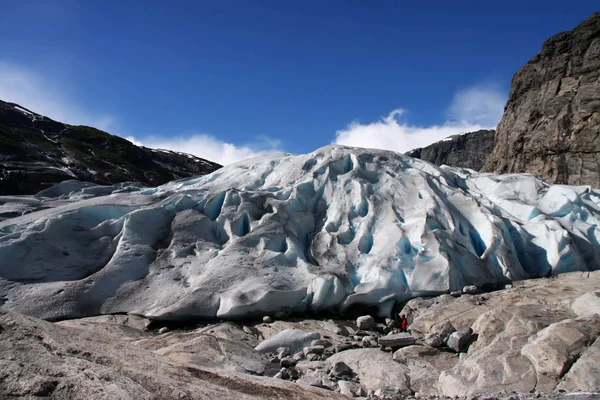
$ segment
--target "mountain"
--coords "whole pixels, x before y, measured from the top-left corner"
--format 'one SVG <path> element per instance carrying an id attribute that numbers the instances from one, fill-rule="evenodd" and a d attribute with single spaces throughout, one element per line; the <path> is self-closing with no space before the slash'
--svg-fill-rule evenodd
<path id="1" fill-rule="evenodd" d="M 541 51 L 513 76 L 512 87 L 502 120 L 497 129 L 494 149 L 482 171 L 501 173 L 526 172 L 532 173 L 552 183 L 600 186 L 600 141 L 598 137 L 600 130 L 600 13 L 596 13 L 571 31 L 557 34 L 544 43 Z"/>
<path id="2" fill-rule="evenodd" d="M 495 131 L 493 130 L 480 130 L 473 132 L 469 132 L 451 136 L 428 146 L 423 148 L 418 148 L 405 153 L 408 156 L 424 160 L 439 166 L 445 165 L 453 167 L 468 168 L 478 171 L 484 166 L 487 159 L 493 148 Z"/>
<path id="3" fill-rule="evenodd" d="M 594 270 L 600 268 L 600 191 L 579 187 L 550 185 L 528 174 L 493 175 L 434 165 L 393 152 L 353 148 L 331 145 L 305 155 L 267 155 L 226 166 L 206 176 L 184 179 L 154 188 L 126 187 L 75 187 L 68 181 L 34 198 L 2 197 L 0 211 L 10 214 L 0 225 L 0 296 L 6 309 L 51 320 L 111 313 L 131 313 L 164 320 L 203 318 L 249 318 L 275 313 L 349 312 L 371 306 L 379 315 L 390 315 L 395 304 L 418 296 L 448 293 L 470 285 L 494 284 L 568 272 Z"/>
<path id="4" fill-rule="evenodd" d="M 164 150 L 157 150 L 136 146 L 127 140 L 87 126 L 74 126 L 61 123 L 35 113 L 13 103 L 0 101 L 0 183 L 0 195 L 33 194 L 60 182 L 73 179 L 107 185 L 129 181 L 138 182 L 145 185 L 154 186 L 181 178 L 202 175 L 212 172 L 221 167 L 217 164 L 191 155 Z"/>

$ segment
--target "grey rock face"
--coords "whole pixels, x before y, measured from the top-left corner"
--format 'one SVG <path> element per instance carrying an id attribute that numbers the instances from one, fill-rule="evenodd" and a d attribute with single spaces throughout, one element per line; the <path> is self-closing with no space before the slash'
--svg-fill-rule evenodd
<path id="1" fill-rule="evenodd" d="M 68 180 L 86 181 L 104 185 L 110 185 L 128 181 L 154 186 L 182 178 L 208 174 L 221 167 L 217 164 L 191 155 L 164 150 L 153 150 L 135 145 L 127 140 L 90 127 L 82 126 L 72 126 L 55 121 L 12 103 L 0 101 L 0 191 L 0 195 L 35 194 L 58 183 Z"/>
<path id="2" fill-rule="evenodd" d="M 544 43 L 541 52 L 526 64 L 513 78 L 511 91 L 502 120 L 497 129 L 494 149 L 482 171 L 488 172 L 509 173 L 526 172 L 534 174 L 552 183 L 600 187 L 600 142 L 597 138 L 600 130 L 600 13 L 596 13 L 571 31 L 557 34 Z"/>
<path id="3" fill-rule="evenodd" d="M 485 165 L 487 158 L 493 151 L 495 130 L 481 130 L 452 136 L 423 148 L 418 148 L 405 153 L 408 156 L 424 160 L 438 166 L 447 165 L 452 167 L 467 168 L 478 171 Z"/>

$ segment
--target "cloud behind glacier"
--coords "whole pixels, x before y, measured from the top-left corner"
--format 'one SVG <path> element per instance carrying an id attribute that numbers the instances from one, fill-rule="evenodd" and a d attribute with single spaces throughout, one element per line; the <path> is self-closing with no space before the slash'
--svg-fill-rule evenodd
<path id="1" fill-rule="evenodd" d="M 153 148 L 164 149 L 192 154 L 218 163 L 223 165 L 227 165 L 263 154 L 280 151 L 280 141 L 264 137 L 259 137 L 249 144 L 238 145 L 221 140 L 211 135 L 205 134 L 190 135 L 175 137 L 169 137 L 151 136 L 142 140 L 132 136 L 126 138 L 135 144 Z"/>
<path id="2" fill-rule="evenodd" d="M 496 85 L 478 85 L 457 92 L 448 108 L 448 118 L 443 124 L 426 126 L 415 125 L 411 124 L 403 117 L 405 110 L 400 108 L 394 110 L 380 120 L 368 123 L 352 122 L 347 127 L 336 132 L 335 143 L 350 146 L 390 150 L 404 153 L 415 148 L 424 147 L 452 135 L 483 129 L 494 129 L 501 119 L 506 96 Z"/>

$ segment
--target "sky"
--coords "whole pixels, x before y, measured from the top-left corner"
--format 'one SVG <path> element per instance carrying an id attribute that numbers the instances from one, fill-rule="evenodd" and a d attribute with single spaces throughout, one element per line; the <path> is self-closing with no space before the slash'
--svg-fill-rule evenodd
<path id="1" fill-rule="evenodd" d="M 13 102 L 62 122 L 92 126 L 125 137 L 137 144 L 191 153 L 224 164 L 272 151 L 306 153 L 332 143 L 405 152 L 457 133 L 495 127 L 501 119 L 513 74 L 539 51 L 544 41 L 556 33 L 571 29 L 600 9 L 597 1 L 513 0 L 500 1 L 406 1 L 376 0 L 280 1 L 227 0 L 215 1 L 39 0 L 0 0 L 0 99 Z"/>

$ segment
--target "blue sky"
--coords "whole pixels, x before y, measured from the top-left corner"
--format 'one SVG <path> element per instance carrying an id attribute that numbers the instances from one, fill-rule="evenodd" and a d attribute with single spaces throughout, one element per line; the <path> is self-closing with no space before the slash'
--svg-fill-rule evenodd
<path id="1" fill-rule="evenodd" d="M 540 50 L 543 41 L 556 33 L 572 28 L 599 9 L 596 1 L 385 1 L 115 1 L 54 1 L 0 0 L 0 99 L 11 101 L 65 122 L 92 125 L 147 145 L 191 152 L 226 164 L 265 151 L 309 152 L 332 142 L 405 151 L 462 131 L 495 126 L 500 119 L 513 74 Z"/>

